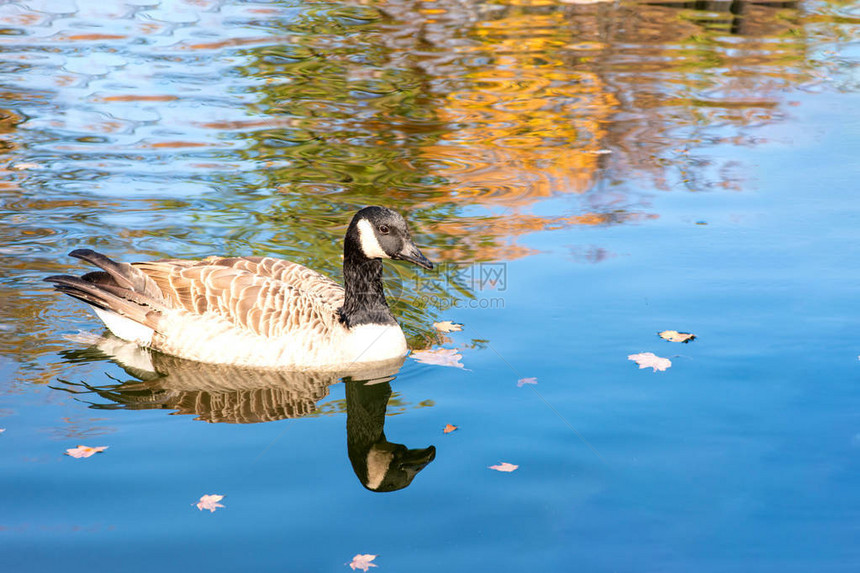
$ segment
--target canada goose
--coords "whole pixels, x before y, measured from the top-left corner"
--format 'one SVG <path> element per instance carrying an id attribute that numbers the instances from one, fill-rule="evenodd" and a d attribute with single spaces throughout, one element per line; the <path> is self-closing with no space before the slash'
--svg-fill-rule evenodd
<path id="1" fill-rule="evenodd" d="M 311 369 L 335 369 L 350 364 L 379 362 L 404 356 L 407 351 L 405 337 L 388 306 L 383 291 L 381 258 L 405 260 L 427 269 L 434 268 L 413 243 L 404 217 L 390 209 L 371 205 L 355 214 L 344 237 L 343 287 L 324 275 L 298 264 L 269 257 L 211 257 L 201 260 L 164 260 L 121 264 L 89 249 L 78 249 L 69 254 L 103 269 L 80 276 L 59 275 L 46 278 L 56 289 L 89 304 L 113 335 L 171 355 L 204 362 L 248 366 Z"/>

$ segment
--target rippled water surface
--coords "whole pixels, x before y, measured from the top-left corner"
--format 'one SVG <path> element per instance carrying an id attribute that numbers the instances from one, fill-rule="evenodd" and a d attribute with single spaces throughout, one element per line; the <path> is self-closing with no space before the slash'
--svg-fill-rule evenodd
<path id="1" fill-rule="evenodd" d="M 284 1 L 36 0 L 0 3 L 0 497 L 0 571 L 347 571 L 355 554 L 373 554 L 379 571 L 860 571 L 860 322 L 860 6 L 851 2 L 663 2 L 550 0 Z M 124 261 L 250 254 L 288 257 L 341 280 L 341 240 L 352 213 L 368 203 L 391 206 L 405 215 L 435 271 L 385 263 L 389 298 L 414 350 L 448 349 L 454 365 L 427 364 L 412 358 L 373 384 L 319 375 L 217 368 L 153 354 L 148 371 L 133 356 L 89 346 L 103 326 L 82 304 L 52 291 L 42 277 L 82 268 L 67 252 L 87 246 Z M 627 355 L 650 351 L 673 362 L 663 373 L 637 368 Z M 408 471 L 375 474 L 370 458 L 394 451 Z M 670 328 L 698 335 L 688 344 L 662 341 L 655 333 Z M 72 459 L 64 450 L 80 445 L 109 447 L 89 459 Z M 225 495 L 217 512 L 199 511 L 194 505 L 203 494 Z M 461 332 L 438 333 L 432 324 L 446 319 L 465 324 Z M 502 461 L 519 466 L 508 474 L 488 468 Z"/>

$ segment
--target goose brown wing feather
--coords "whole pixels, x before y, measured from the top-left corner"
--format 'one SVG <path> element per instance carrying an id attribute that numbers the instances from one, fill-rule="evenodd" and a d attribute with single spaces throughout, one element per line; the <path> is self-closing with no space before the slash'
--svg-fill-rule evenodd
<path id="1" fill-rule="evenodd" d="M 257 257 L 223 258 L 213 257 L 206 260 L 207 263 L 222 266 L 228 266 L 244 270 L 259 276 L 266 276 L 300 288 L 305 292 L 314 293 L 326 299 L 335 299 L 342 296 L 343 291 L 342 287 L 329 278 L 305 266 L 285 260 L 268 257 Z M 338 305 L 342 304 L 342 300 Z"/>
<path id="2" fill-rule="evenodd" d="M 173 306 L 194 314 L 213 313 L 227 319 L 237 326 L 266 337 L 278 337 L 298 329 L 310 329 L 323 334 L 337 324 L 337 310 L 343 303 L 343 288 L 330 279 L 297 263 L 264 257 L 231 258 L 211 257 L 201 261 L 167 260 L 137 263 L 133 265 L 152 279 Z"/>

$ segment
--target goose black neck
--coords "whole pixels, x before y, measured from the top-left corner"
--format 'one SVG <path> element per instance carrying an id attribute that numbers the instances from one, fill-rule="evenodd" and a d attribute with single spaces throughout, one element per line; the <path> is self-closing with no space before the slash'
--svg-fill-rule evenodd
<path id="1" fill-rule="evenodd" d="M 349 328 L 365 324 L 373 324 L 390 325 L 397 324 L 389 308 L 385 298 L 382 279 L 382 262 L 378 259 L 369 259 L 363 253 L 357 241 L 348 235 L 344 247 L 344 262 L 343 266 L 345 294 L 344 303 L 340 310 L 341 321 Z"/>

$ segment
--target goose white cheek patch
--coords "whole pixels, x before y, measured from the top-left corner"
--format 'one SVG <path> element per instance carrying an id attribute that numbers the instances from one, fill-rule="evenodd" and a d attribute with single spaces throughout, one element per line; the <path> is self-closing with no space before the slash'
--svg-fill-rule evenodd
<path id="1" fill-rule="evenodd" d="M 359 239 L 362 251 L 369 258 L 390 258 L 382 248 L 377 239 L 372 225 L 368 220 L 364 219 L 358 222 Z"/>

